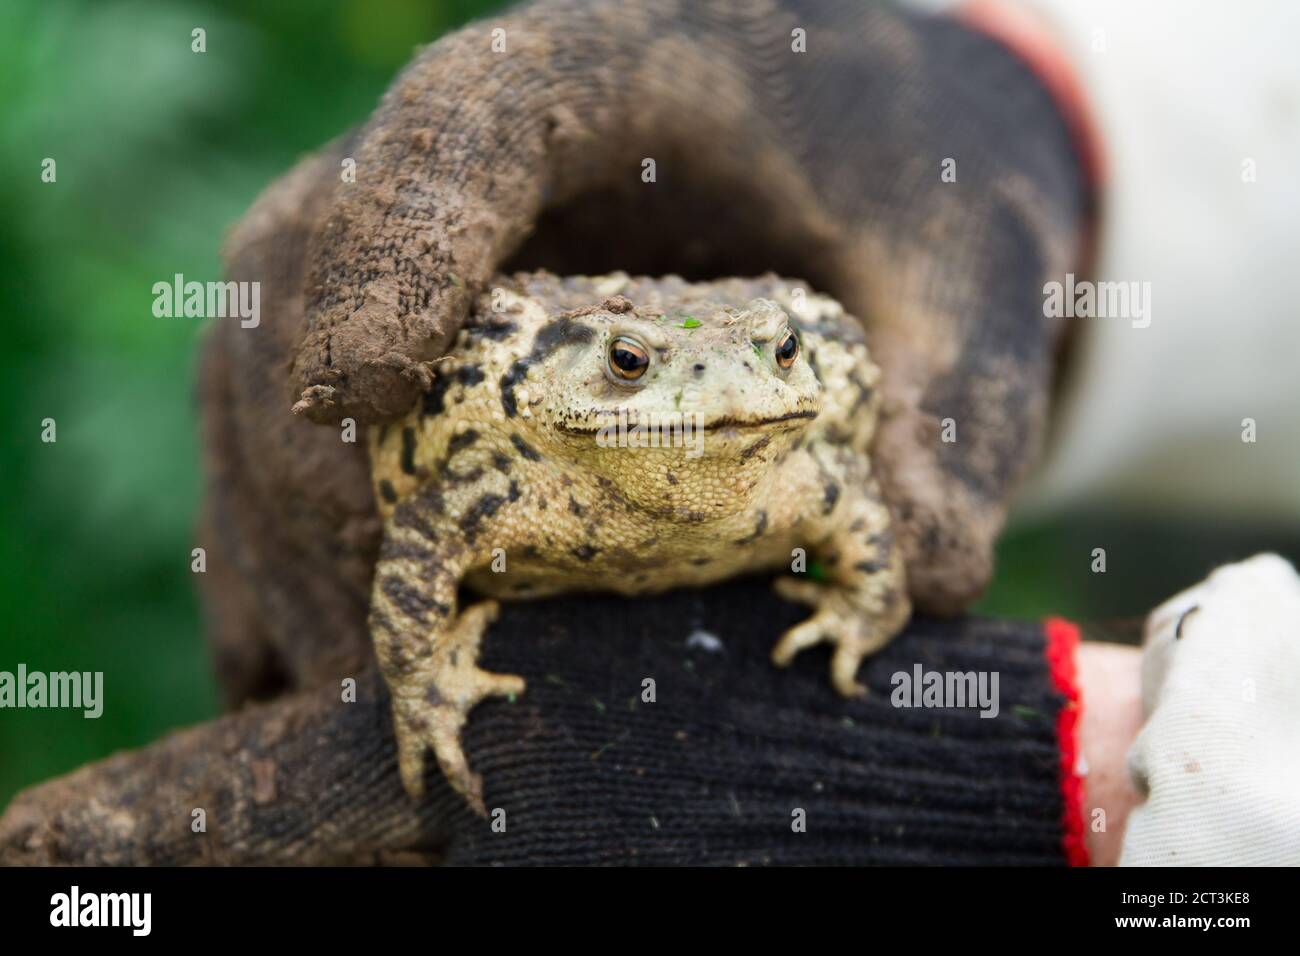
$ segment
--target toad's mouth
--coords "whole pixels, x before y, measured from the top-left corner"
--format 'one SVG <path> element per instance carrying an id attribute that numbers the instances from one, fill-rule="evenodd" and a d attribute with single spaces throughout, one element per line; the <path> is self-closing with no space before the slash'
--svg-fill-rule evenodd
<path id="1" fill-rule="evenodd" d="M 555 427 L 566 434 L 580 436 L 595 436 L 608 429 L 637 428 L 665 430 L 673 428 L 686 428 L 705 433 L 733 430 L 752 430 L 778 426 L 794 427 L 797 422 L 815 419 L 819 413 L 816 409 L 791 412 L 770 418 L 750 419 L 726 416 L 703 422 L 698 421 L 699 413 L 651 413 L 645 422 L 624 410 L 592 413 L 588 418 L 594 418 L 601 424 L 593 425 L 575 425 L 560 423 Z"/>

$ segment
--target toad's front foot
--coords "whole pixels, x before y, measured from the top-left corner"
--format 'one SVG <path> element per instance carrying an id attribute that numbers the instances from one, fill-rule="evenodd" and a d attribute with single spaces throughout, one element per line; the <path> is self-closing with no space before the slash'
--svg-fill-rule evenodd
<path id="1" fill-rule="evenodd" d="M 887 644 L 902 629 L 910 610 L 905 596 L 900 593 L 885 594 L 880 601 L 863 602 L 851 589 L 831 584 L 822 584 L 799 578 L 780 578 L 773 584 L 778 595 L 787 600 L 810 605 L 816 609 L 811 617 L 786 631 L 773 649 L 771 659 L 776 666 L 787 667 L 799 651 L 823 642 L 833 644 L 834 650 L 831 665 L 831 683 L 845 697 L 861 696 L 867 690 L 855 679 L 861 660 Z"/>
<path id="2" fill-rule="evenodd" d="M 490 673 L 476 666 L 480 639 L 490 623 L 496 619 L 499 607 L 496 601 L 483 601 L 464 610 L 451 625 L 447 633 L 435 636 L 429 661 L 392 688 L 392 692 L 400 771 L 403 785 L 412 797 L 422 796 L 426 748 L 433 748 L 443 775 L 479 815 L 486 817 L 481 777 L 470 770 L 460 743 L 460 735 L 469 713 L 480 701 L 492 696 L 511 696 L 524 692 L 525 682 L 521 676 Z"/>

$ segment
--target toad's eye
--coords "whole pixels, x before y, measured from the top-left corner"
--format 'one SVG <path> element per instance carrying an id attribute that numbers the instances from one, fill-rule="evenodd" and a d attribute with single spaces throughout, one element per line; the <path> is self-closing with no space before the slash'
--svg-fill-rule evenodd
<path id="1" fill-rule="evenodd" d="M 799 342 L 793 330 L 787 328 L 781 336 L 775 349 L 775 354 L 778 365 L 784 369 L 790 368 L 799 354 Z"/>
<path id="2" fill-rule="evenodd" d="M 649 356 L 647 350 L 637 342 L 625 337 L 618 337 L 612 342 L 609 349 L 609 367 L 613 375 L 620 379 L 630 381 L 641 378 L 649 364 Z"/>

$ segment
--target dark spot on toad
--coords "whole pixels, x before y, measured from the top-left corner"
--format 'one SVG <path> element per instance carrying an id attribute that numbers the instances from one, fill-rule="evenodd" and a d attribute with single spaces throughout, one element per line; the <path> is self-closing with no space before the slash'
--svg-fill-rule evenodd
<path id="1" fill-rule="evenodd" d="M 422 415 L 435 415 L 442 414 L 445 410 L 445 396 L 453 381 L 450 375 L 444 374 L 436 374 L 434 380 L 429 389 L 422 397 Z"/>
<path id="2" fill-rule="evenodd" d="M 477 441 L 480 436 L 479 432 L 473 429 L 470 429 L 460 434 L 453 435 L 448 444 L 449 454 L 454 454 L 473 445 Z"/>
<path id="3" fill-rule="evenodd" d="M 457 381 L 461 384 L 468 387 L 476 385 L 480 383 L 485 379 L 485 375 L 480 366 L 476 364 L 468 364 L 460 366 L 457 370 L 456 375 Z"/>
<path id="4" fill-rule="evenodd" d="M 738 545 L 745 545 L 751 543 L 759 538 L 766 530 L 768 521 L 768 517 L 765 510 L 759 510 L 755 530 L 749 535 L 744 538 L 736 540 L 734 543 Z"/>
<path id="5" fill-rule="evenodd" d="M 438 534 L 428 520 L 426 512 L 432 509 L 425 507 L 416 507 L 413 502 L 409 502 L 397 509 L 393 517 L 393 521 L 396 526 L 415 530 L 429 543 L 437 542 Z"/>
<path id="6" fill-rule="evenodd" d="M 446 615 L 450 609 L 418 589 L 405 582 L 399 577 L 393 575 L 384 578 L 380 583 L 381 590 L 395 606 L 406 616 L 420 623 L 426 623 L 430 612 L 435 611 L 441 615 Z"/>
<path id="7" fill-rule="evenodd" d="M 404 427 L 402 431 L 402 446 L 400 462 L 400 466 L 403 472 L 409 475 L 415 475 L 415 466 L 414 457 L 417 445 L 415 429 L 411 427 Z"/>
<path id="8" fill-rule="evenodd" d="M 856 369 L 848 374 L 849 382 L 856 387 L 857 393 L 850 411 L 851 416 L 855 415 L 864 404 L 869 401 L 873 393 L 872 387 L 862 381 Z"/>
<path id="9" fill-rule="evenodd" d="M 379 556 L 380 560 L 391 560 L 398 559 L 424 562 L 432 559 L 433 553 L 416 543 L 397 538 L 385 537 L 381 545 Z"/>
<path id="10" fill-rule="evenodd" d="M 473 543 L 480 529 L 483 520 L 495 514 L 506 501 L 504 496 L 489 493 L 485 494 L 475 501 L 461 518 L 459 524 L 469 543 Z"/>
<path id="11" fill-rule="evenodd" d="M 542 460 L 542 456 L 530 445 L 522 438 L 518 434 L 512 433 L 510 437 L 510 441 L 515 448 L 525 459 L 536 462 Z"/>
<path id="12" fill-rule="evenodd" d="M 540 329 L 535 338 L 529 355 L 516 361 L 500 380 L 502 406 L 508 417 L 515 417 L 518 411 L 515 389 L 524 381 L 531 366 L 545 359 L 553 351 L 564 346 L 584 343 L 591 340 L 594 334 L 590 328 L 567 316 L 561 316 L 551 321 Z"/>
<path id="13" fill-rule="evenodd" d="M 759 439 L 742 451 L 740 458 L 741 461 L 746 461 L 770 444 L 772 436 L 768 435 Z"/>
<path id="14" fill-rule="evenodd" d="M 474 315 L 467 319 L 463 327 L 467 332 L 470 338 L 484 338 L 494 341 L 501 341 L 518 331 L 516 324 L 506 319 L 497 317 L 494 313 L 484 315 Z"/>
<path id="15" fill-rule="evenodd" d="M 445 410 L 445 396 L 452 384 L 458 383 L 468 387 L 481 383 L 485 377 L 480 367 L 474 364 L 466 364 L 453 369 L 448 369 L 435 373 L 435 378 L 430 388 L 422 398 L 422 414 L 427 415 L 442 414 Z"/>
<path id="16" fill-rule="evenodd" d="M 840 498 L 841 490 L 838 484 L 833 481 L 827 481 L 824 487 L 823 497 L 824 503 L 823 513 L 828 514 L 832 511 Z"/>
<path id="17" fill-rule="evenodd" d="M 454 485 L 472 483 L 480 479 L 483 474 L 483 470 L 481 466 L 476 466 L 465 472 L 455 472 L 448 468 L 444 468 L 443 473 L 446 483 Z"/>

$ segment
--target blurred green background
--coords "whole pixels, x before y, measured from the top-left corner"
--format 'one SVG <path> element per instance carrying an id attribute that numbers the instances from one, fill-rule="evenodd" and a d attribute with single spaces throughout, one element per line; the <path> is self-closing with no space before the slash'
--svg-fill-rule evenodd
<path id="1" fill-rule="evenodd" d="M 214 715 L 217 710 L 190 572 L 190 540 L 199 487 L 192 392 L 198 322 L 152 317 L 152 284 L 179 272 L 201 281 L 219 277 L 221 237 L 262 188 L 301 156 L 363 119 L 416 45 L 504 4 L 477 0 L 230 0 L 221 3 L 6 0 L 0 7 L 0 89 L 5 93 L 0 142 L 0 290 L 6 338 L 0 357 L 0 528 L 0 669 L 104 671 L 107 702 L 103 718 L 89 721 L 73 711 L 0 711 L 0 807 L 21 787 Z M 981 610 L 1021 616 L 1136 617 L 1219 562 L 1269 547 L 1300 555 L 1294 530 L 1158 523 L 1109 512 L 1016 529 L 1003 541 L 998 579 Z M 1079 573 L 1100 539 L 1109 546 L 1108 574 Z M 57 183 L 41 183 L 41 162 L 49 156 L 57 161 Z M 191 30 L 205 28 L 207 53 L 191 53 Z M 39 440 L 44 418 L 56 419 L 57 443 Z"/>
<path id="2" fill-rule="evenodd" d="M 485 0 L 225 0 L 216 3 L 7 0 L 0 4 L 0 183 L 0 290 L 6 338 L 0 356 L 0 669 L 103 671 L 107 705 L 97 721 L 68 710 L 0 710 L 0 807 L 20 788 L 218 712 L 189 567 L 192 529 L 199 491 L 193 391 L 198 320 L 154 318 L 151 285 L 178 272 L 199 280 L 219 278 L 221 238 L 262 189 L 303 155 L 364 119 L 416 45 L 504 4 Z M 48 156 L 57 161 L 57 182 L 41 183 L 41 162 Z M 57 443 L 42 444 L 40 422 L 56 419 Z M 191 30 L 205 28 L 207 53 L 191 52 Z"/>

